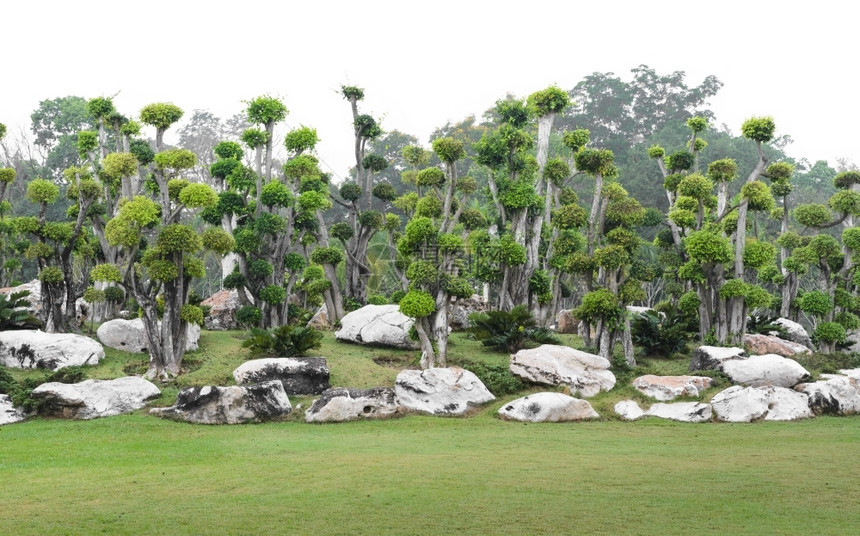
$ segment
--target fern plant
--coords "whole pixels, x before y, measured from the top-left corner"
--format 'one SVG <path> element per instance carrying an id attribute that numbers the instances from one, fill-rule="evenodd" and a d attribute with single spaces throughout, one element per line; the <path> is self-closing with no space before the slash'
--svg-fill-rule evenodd
<path id="1" fill-rule="evenodd" d="M 776 322 L 780 316 L 758 315 L 751 315 L 747 320 L 747 333 L 755 333 L 768 335 L 772 332 L 777 332 L 780 338 L 787 338 L 787 333 L 784 327 Z"/>
<path id="2" fill-rule="evenodd" d="M 560 340 L 547 328 L 537 327 L 534 319 L 524 304 L 513 308 L 510 312 L 500 311 L 491 311 L 484 313 L 474 313 L 469 316 L 471 326 L 468 330 L 476 340 L 481 341 L 482 345 L 494 351 L 511 353 L 515 353 L 524 348 L 545 344 L 561 344 Z"/>
<path id="3" fill-rule="evenodd" d="M 302 327 L 290 325 L 286 325 L 268 329 L 254 328 L 250 330 L 249 338 L 243 342 L 242 347 L 250 350 L 252 355 L 270 355 L 282 357 L 290 357 L 301 356 L 310 350 L 320 348 L 323 336 L 321 332 L 312 327 Z"/>
<path id="4" fill-rule="evenodd" d="M 26 297 L 30 295 L 30 291 L 25 290 L 9 294 L 11 295 L 0 294 L 0 331 L 9 330 L 34 329 L 40 325 L 40 321 L 28 312 L 25 308 L 30 305 Z"/>

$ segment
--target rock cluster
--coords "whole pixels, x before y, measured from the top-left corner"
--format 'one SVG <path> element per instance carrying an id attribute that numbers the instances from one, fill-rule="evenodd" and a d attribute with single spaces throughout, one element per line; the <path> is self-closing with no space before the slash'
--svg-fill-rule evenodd
<path id="1" fill-rule="evenodd" d="M 645 375 L 634 379 L 631 385 L 645 395 L 660 401 L 670 401 L 680 396 L 698 397 L 705 390 L 711 387 L 713 381 L 710 377 L 698 376 L 667 376 Z"/>

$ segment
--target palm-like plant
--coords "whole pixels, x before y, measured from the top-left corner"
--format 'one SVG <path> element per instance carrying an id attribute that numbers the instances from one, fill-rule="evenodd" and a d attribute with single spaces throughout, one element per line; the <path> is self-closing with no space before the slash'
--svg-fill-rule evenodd
<path id="1" fill-rule="evenodd" d="M 500 311 L 490 311 L 486 313 L 474 313 L 469 316 L 471 327 L 468 331 L 485 346 L 495 351 L 513 353 L 527 347 L 542 344 L 561 344 L 560 340 L 548 329 L 536 326 L 536 322 L 524 304 L 513 308 L 510 312 Z"/>
<path id="2" fill-rule="evenodd" d="M 10 330 L 33 329 L 40 325 L 40 321 L 25 309 L 30 305 L 26 297 L 30 295 L 30 291 L 25 290 L 9 294 L 11 295 L 0 294 L 0 331 L 5 330 Z"/>

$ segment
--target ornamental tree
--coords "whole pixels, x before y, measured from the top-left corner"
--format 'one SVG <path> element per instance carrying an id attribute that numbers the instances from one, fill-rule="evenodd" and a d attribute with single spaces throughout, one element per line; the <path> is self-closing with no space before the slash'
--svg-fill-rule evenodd
<path id="1" fill-rule="evenodd" d="M 200 233 L 184 223 L 188 218 L 218 202 L 217 194 L 208 185 L 189 182 L 181 178 L 182 172 L 195 164 L 195 156 L 189 151 L 181 149 L 166 149 L 163 144 L 163 134 L 183 114 L 179 108 L 169 104 L 153 104 L 141 110 L 141 121 L 156 128 L 156 150 L 149 194 L 121 199 L 117 213 L 106 225 L 105 236 L 110 246 L 120 249 L 119 262 L 99 264 L 90 272 L 93 280 L 120 285 L 134 297 L 140 307 L 150 355 L 150 365 L 146 377 L 167 380 L 180 372 L 185 349 L 188 324 L 202 321 L 202 311 L 188 302 L 192 279 L 204 277 L 205 271 L 201 255 L 206 252 L 222 255 L 233 249 L 233 240 L 219 229 L 213 229 Z M 163 314 L 159 315 L 159 301 L 163 301 Z"/>

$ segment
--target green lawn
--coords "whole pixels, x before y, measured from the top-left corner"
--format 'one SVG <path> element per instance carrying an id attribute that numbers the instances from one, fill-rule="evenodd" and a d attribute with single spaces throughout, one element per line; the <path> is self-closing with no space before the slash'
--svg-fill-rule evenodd
<path id="1" fill-rule="evenodd" d="M 609 414 L 615 401 L 634 396 L 629 387 L 620 386 L 591 400 L 604 419 L 597 422 L 535 425 L 500 421 L 494 415 L 503 403 L 522 394 L 507 396 L 466 418 L 436 418 L 413 415 L 393 420 L 320 425 L 304 424 L 300 416 L 312 398 L 293 399 L 302 406 L 288 422 L 238 426 L 205 426 L 165 421 L 142 413 L 83 422 L 39 419 L 0 428 L 0 535 L 104 534 L 435 534 L 811 534 L 854 535 L 860 525 L 860 418 L 820 418 L 793 423 L 717 424 L 689 425 L 653 419 L 630 423 L 620 422 Z M 399 367 L 415 360 L 415 352 L 369 349 L 336 343 L 328 334 L 318 355 L 327 356 L 333 384 L 360 387 L 391 385 Z M 216 380 L 233 382 L 228 372 L 248 357 L 239 347 L 238 333 L 203 333 L 203 350 L 189 355 L 190 370 L 155 403 L 170 404 L 179 386 Z M 111 351 L 104 363 L 90 370 L 93 377 L 112 377 L 140 362 L 141 357 Z M 477 344 L 455 334 L 451 353 L 459 359 L 503 363 L 507 356 L 485 354 Z M 686 364 L 655 360 L 638 371 L 680 371 Z"/>

